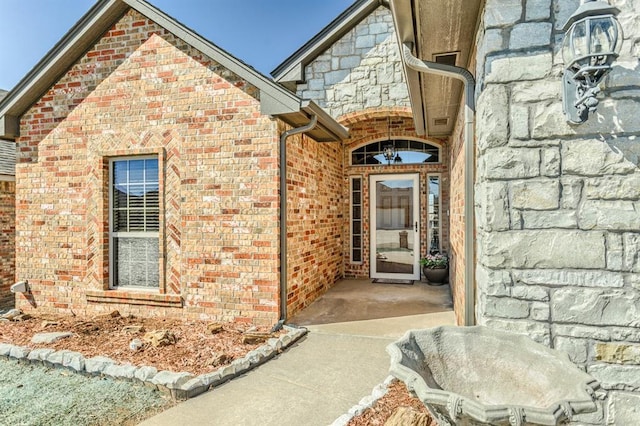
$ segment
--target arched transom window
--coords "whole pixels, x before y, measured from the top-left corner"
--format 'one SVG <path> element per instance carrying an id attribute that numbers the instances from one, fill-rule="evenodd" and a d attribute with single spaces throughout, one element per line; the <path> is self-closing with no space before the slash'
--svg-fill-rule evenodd
<path id="1" fill-rule="evenodd" d="M 372 165 L 395 164 L 412 164 L 435 163 L 439 163 L 439 147 L 425 142 L 402 139 L 394 139 L 375 142 L 368 144 L 352 151 L 351 160 L 351 165 Z"/>

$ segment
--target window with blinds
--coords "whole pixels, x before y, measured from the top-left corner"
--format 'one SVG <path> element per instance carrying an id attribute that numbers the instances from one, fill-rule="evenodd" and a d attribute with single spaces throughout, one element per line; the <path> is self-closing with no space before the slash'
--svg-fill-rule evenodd
<path id="1" fill-rule="evenodd" d="M 159 287 L 159 175 L 157 158 L 143 158 L 137 157 L 128 159 L 114 159 L 111 163 L 110 191 L 111 195 L 110 239 L 112 287 Z"/>

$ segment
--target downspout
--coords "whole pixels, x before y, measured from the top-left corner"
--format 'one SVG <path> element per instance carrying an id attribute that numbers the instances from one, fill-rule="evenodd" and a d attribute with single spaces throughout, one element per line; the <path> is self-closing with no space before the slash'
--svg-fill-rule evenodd
<path id="1" fill-rule="evenodd" d="M 278 322 L 273 328 L 273 332 L 281 329 L 287 318 L 288 269 L 287 262 L 287 236 L 288 232 L 287 221 L 287 164 L 286 141 L 289 137 L 298 134 L 307 132 L 315 128 L 317 124 L 317 116 L 314 114 L 307 125 L 287 130 L 281 134 L 279 147 L 280 151 L 280 213 L 279 215 L 280 227 L 280 317 Z"/>
<path id="2" fill-rule="evenodd" d="M 465 264 L 465 305 L 464 326 L 470 326 L 475 325 L 475 311 L 474 307 L 475 293 L 475 258 L 474 242 L 475 238 L 474 193 L 475 169 L 474 117 L 475 111 L 475 79 L 469 71 L 461 67 L 446 65 L 428 61 L 424 61 L 414 56 L 410 47 L 404 43 L 403 48 L 403 55 L 406 66 L 418 72 L 426 73 L 455 78 L 463 82 L 465 91 L 464 130 L 465 160 L 465 179 L 464 184 L 465 200 L 465 237 L 464 242 Z"/>

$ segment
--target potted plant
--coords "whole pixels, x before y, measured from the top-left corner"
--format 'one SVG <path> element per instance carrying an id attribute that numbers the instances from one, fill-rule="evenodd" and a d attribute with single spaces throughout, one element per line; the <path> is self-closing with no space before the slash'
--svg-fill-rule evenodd
<path id="1" fill-rule="evenodd" d="M 443 253 L 437 253 L 433 254 L 428 254 L 419 261 L 423 268 L 423 274 L 430 284 L 440 285 L 446 283 L 448 276 L 448 256 Z"/>

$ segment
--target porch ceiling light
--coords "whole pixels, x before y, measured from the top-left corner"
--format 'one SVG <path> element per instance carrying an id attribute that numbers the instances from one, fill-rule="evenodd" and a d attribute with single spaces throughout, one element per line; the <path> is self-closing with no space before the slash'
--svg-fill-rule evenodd
<path id="1" fill-rule="evenodd" d="M 383 150 L 383 155 L 388 164 L 392 164 L 390 163 L 395 160 L 396 155 L 395 146 L 391 145 L 386 145 Z"/>
<path id="2" fill-rule="evenodd" d="M 563 28 L 565 35 L 562 47 L 562 51 L 565 67 L 563 78 L 563 108 L 568 121 L 577 124 L 585 122 L 588 118 L 590 112 L 595 112 L 599 102 L 596 97 L 600 91 L 599 84 L 611 69 L 611 65 L 619 55 L 623 37 L 621 27 L 615 16 L 619 14 L 619 9 L 610 5 L 606 1 L 588 0 L 582 0 L 582 4 L 569 18 Z"/>

